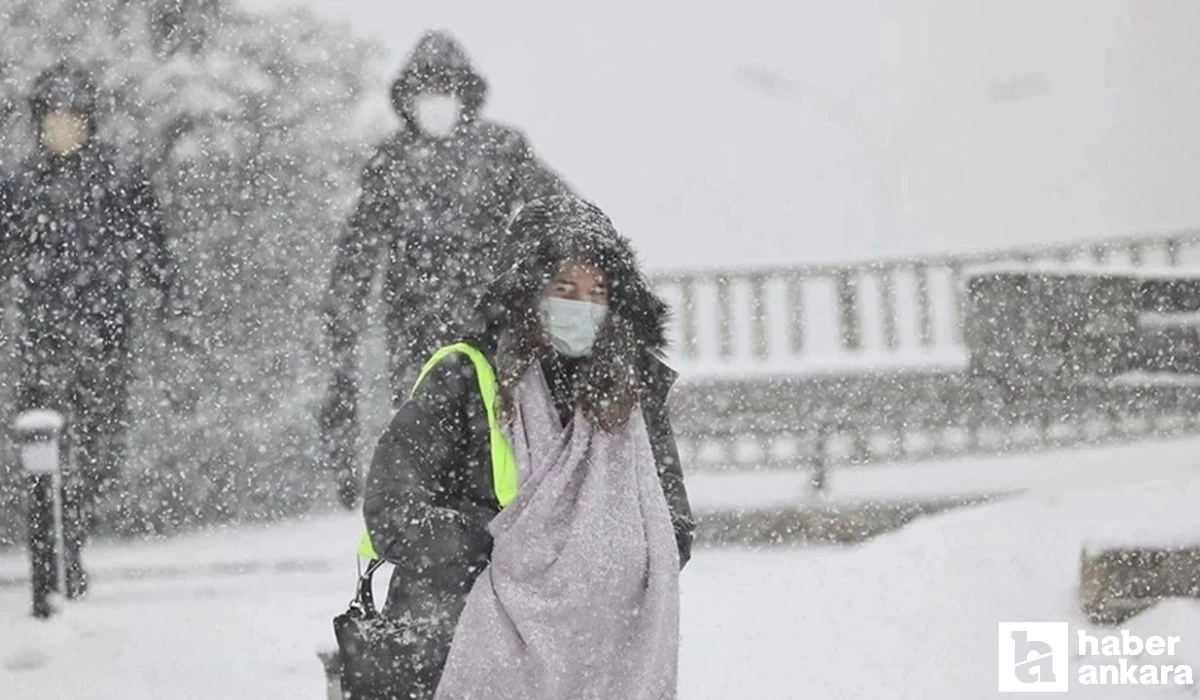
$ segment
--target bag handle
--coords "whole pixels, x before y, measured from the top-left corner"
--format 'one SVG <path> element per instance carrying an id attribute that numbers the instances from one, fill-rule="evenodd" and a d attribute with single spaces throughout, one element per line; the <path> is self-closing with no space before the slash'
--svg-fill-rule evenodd
<path id="1" fill-rule="evenodd" d="M 375 572 L 386 562 L 382 559 L 373 559 L 359 577 L 355 598 L 350 604 L 350 609 L 363 618 L 371 618 L 377 615 L 372 586 L 372 579 Z"/>

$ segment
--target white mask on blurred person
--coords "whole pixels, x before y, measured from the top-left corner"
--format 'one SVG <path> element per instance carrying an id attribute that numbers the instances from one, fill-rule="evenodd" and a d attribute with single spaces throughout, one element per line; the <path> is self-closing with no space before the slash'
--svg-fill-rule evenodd
<path id="1" fill-rule="evenodd" d="M 87 141 L 89 133 L 88 121 L 83 117 L 73 112 L 60 110 L 52 112 L 44 117 L 41 127 L 41 138 L 44 145 L 52 154 L 62 156 L 70 155 L 81 148 Z"/>
<path id="2" fill-rule="evenodd" d="M 462 107 L 461 101 L 456 95 L 442 94 L 420 94 L 414 100 L 414 117 L 419 128 L 427 135 L 438 138 L 446 137 L 452 133 L 458 125 L 461 117 Z"/>

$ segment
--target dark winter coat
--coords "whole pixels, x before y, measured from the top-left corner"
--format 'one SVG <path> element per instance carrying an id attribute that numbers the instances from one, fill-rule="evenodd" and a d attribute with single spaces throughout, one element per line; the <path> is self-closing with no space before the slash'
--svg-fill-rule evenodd
<path id="1" fill-rule="evenodd" d="M 422 670 L 427 691 L 435 687 L 468 591 L 489 560 L 492 543 L 486 526 L 499 511 L 492 478 L 487 419 L 471 360 L 455 353 L 441 361 L 420 384 L 411 400 L 402 404 L 377 446 L 368 478 L 363 515 L 379 555 L 396 565 L 384 613 L 399 619 L 438 619 L 430 637 L 432 666 Z M 528 304 L 530 293 L 540 295 L 544 276 L 565 256 L 586 247 L 610 275 L 610 319 L 617 317 L 602 334 L 624 324 L 635 338 L 632 345 L 614 345 L 599 339 L 597 349 L 625 353 L 620 359 L 635 369 L 640 401 L 658 471 L 675 530 L 682 565 L 689 561 L 694 525 L 668 411 L 667 395 L 677 375 L 662 362 L 666 308 L 650 291 L 623 239 L 616 236 L 606 218 L 592 229 L 582 219 L 598 222 L 590 213 L 556 211 L 536 203 L 513 224 L 514 233 L 526 238 L 526 244 L 516 251 L 507 272 L 492 285 L 481 308 L 483 331 L 471 342 L 483 351 L 502 378 L 505 369 L 496 362 L 502 329 L 511 328 L 513 304 Z M 561 365 L 550 350 L 540 350 L 536 355 L 554 388 L 562 385 Z M 566 396 L 555 396 L 561 407 Z"/>
<path id="2" fill-rule="evenodd" d="M 422 38 L 392 86 L 391 103 L 403 122 L 399 131 L 379 145 L 363 172 L 361 196 L 343 237 L 338 241 L 331 281 L 327 322 L 332 347 L 340 367 L 352 362 L 365 317 L 366 300 L 377 269 L 383 265 L 383 307 L 394 396 L 403 398 L 413 369 L 430 350 L 462 334 L 465 318 L 494 274 L 502 251 L 508 244 L 504 228 L 515 209 L 524 201 L 566 191 L 566 185 L 535 158 L 523 136 L 518 131 L 478 117 L 487 97 L 487 84 L 452 37 L 435 31 Z M 413 116 L 413 98 L 424 93 L 453 93 L 463 101 L 462 119 L 456 131 L 446 138 L 430 138 L 417 129 Z"/>
<path id="3" fill-rule="evenodd" d="M 176 301 L 176 265 L 167 244 L 159 206 L 145 173 L 133 162 L 93 137 L 78 151 L 63 157 L 41 151 L 27 159 L 16 172 L 0 179 L 0 276 L 6 282 L 17 279 L 21 365 L 19 400 L 22 405 L 63 407 L 76 420 L 85 466 L 90 460 L 99 469 L 113 469 L 119 456 L 111 454 L 123 428 L 130 371 L 131 286 L 137 274 L 161 293 L 164 312 Z M 36 121 L 47 109 L 67 107 L 93 121 L 94 96 L 88 83 L 79 71 L 60 65 L 41 76 L 31 101 Z"/>
<path id="4" fill-rule="evenodd" d="M 0 228 L 4 277 L 15 276 L 21 285 L 20 310 L 26 345 L 49 357 L 61 351 L 127 354 L 132 311 L 130 293 L 136 273 L 159 291 L 165 306 L 172 301 L 177 267 L 167 244 L 158 203 L 143 171 L 105 144 L 93 143 L 66 158 L 41 154 L 26 161 L 21 170 L 2 184 Z"/>

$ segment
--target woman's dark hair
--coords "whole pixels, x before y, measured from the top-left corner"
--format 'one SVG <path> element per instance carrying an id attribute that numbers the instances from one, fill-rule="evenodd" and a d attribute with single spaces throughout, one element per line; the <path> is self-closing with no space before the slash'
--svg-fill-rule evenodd
<path id="1" fill-rule="evenodd" d="M 563 263 L 569 261 L 597 268 L 604 272 L 609 290 L 609 312 L 590 355 L 582 360 L 575 387 L 580 409 L 601 428 L 610 431 L 623 425 L 644 395 L 644 370 L 648 361 L 661 354 L 665 346 L 666 306 L 650 290 L 629 243 L 617 233 L 608 217 L 597 206 L 571 195 L 532 202 L 521 209 L 508 227 L 510 239 L 520 241 L 505 270 L 491 286 L 481 306 L 487 329 L 497 351 L 497 372 L 502 408 L 507 411 L 515 386 L 547 347 L 538 308 L 546 287 Z"/>

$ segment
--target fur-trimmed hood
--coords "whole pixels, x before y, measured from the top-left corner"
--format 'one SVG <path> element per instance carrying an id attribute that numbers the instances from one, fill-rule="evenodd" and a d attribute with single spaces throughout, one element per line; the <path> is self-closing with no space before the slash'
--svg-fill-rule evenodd
<path id="1" fill-rule="evenodd" d="M 508 238 L 515 246 L 500 274 L 491 284 L 484 298 L 481 310 L 489 326 L 508 325 L 514 309 L 530 308 L 542 294 L 548 281 L 563 260 L 570 259 L 600 268 L 608 278 L 610 315 L 618 322 L 627 323 L 637 346 L 660 358 L 667 348 L 666 328 L 669 321 L 668 307 L 654 292 L 638 261 L 635 251 L 627 238 L 618 233 L 610 219 L 595 205 L 574 195 L 563 195 L 531 202 L 519 210 L 509 225 Z"/>
<path id="2" fill-rule="evenodd" d="M 654 294 L 629 241 L 618 233 L 609 218 L 595 205 L 571 194 L 532 201 L 519 210 L 507 229 L 512 252 L 503 271 L 488 288 L 479 308 L 486 341 L 496 352 L 502 405 L 509 402 L 512 390 L 539 353 L 546 353 L 537 304 L 561 262 L 568 260 L 597 267 L 606 274 L 609 294 L 608 314 L 590 355 L 582 364 L 574 381 L 578 406 L 605 431 L 623 425 L 638 402 L 662 400 L 674 380 L 674 373 L 662 361 L 667 345 L 668 306 Z"/>

